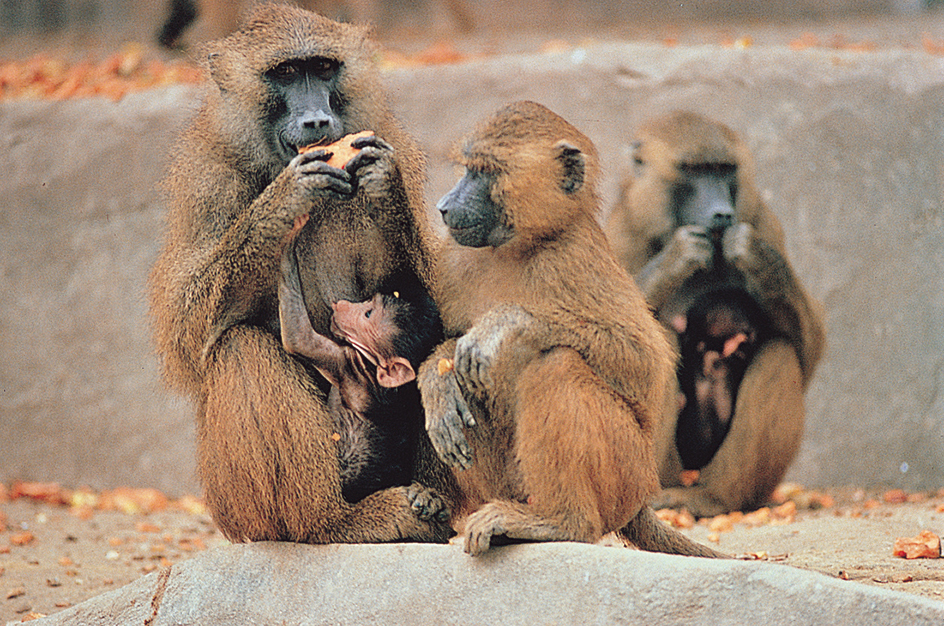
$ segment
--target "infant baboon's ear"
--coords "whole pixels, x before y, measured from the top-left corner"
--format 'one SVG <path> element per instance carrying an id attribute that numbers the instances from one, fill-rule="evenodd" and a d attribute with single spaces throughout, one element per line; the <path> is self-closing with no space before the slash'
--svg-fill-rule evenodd
<path id="1" fill-rule="evenodd" d="M 561 188 L 565 193 L 570 194 L 577 192 L 583 185 L 585 180 L 586 172 L 585 158 L 583 153 L 580 149 L 565 141 L 560 141 L 554 146 L 557 153 L 555 158 L 562 164 L 562 176 L 560 184 Z"/>
<path id="2" fill-rule="evenodd" d="M 394 357 L 387 360 L 385 365 L 378 365 L 377 370 L 377 374 L 378 384 L 383 387 L 390 388 L 398 387 L 412 381 L 416 378 L 416 374 L 412 366 L 407 359 L 400 357 Z"/>

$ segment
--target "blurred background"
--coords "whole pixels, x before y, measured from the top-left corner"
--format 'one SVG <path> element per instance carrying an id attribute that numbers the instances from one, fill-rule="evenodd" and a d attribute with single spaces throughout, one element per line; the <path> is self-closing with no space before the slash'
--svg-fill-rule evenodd
<path id="1" fill-rule="evenodd" d="M 535 37 L 663 38 L 676 36 L 683 43 L 709 39 L 735 28 L 759 38 L 758 43 L 784 41 L 799 30 L 816 32 L 817 28 L 854 30 L 862 36 L 885 41 L 908 33 L 915 25 L 914 18 L 942 4 L 944 0 L 807 0 L 756 2 L 744 0 L 692 0 L 669 2 L 592 0 L 308 0 L 299 3 L 336 19 L 372 23 L 379 39 L 408 47 L 411 43 L 446 37 L 466 40 L 468 45 L 513 50 L 532 44 Z M 0 0 L 0 56 L 19 56 L 50 47 L 79 50 L 113 46 L 124 41 L 152 42 L 175 2 L 180 6 L 193 3 L 170 0 L 142 2 L 131 0 Z M 237 15 L 251 7 L 253 0 L 196 1 L 197 17 L 178 42 L 183 47 L 224 34 L 234 24 Z"/>

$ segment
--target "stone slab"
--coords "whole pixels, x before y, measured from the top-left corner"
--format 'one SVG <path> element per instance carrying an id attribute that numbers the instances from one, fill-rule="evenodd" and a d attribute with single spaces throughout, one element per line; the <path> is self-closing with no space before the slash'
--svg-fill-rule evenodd
<path id="1" fill-rule="evenodd" d="M 534 544 L 502 547 L 480 558 L 469 557 L 457 546 L 417 545 L 349 545 L 305 546 L 293 544 L 261 543 L 220 547 L 34 623 L 38 626 L 73 625 L 106 626 L 136 623 L 148 626 L 258 624 L 330 625 L 407 624 L 537 626 L 563 624 L 646 626 L 656 624 L 724 626 L 751 623 L 770 625 L 930 626 L 944 622 L 944 603 L 840 580 L 778 564 L 698 559 L 571 543 Z"/>

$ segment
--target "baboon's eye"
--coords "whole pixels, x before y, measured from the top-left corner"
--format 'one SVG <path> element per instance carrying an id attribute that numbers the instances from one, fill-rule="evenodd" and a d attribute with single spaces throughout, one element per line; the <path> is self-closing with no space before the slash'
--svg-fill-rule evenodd
<path id="1" fill-rule="evenodd" d="M 292 63 L 281 63 L 274 68 L 268 73 L 274 78 L 283 80 L 294 77 L 299 71 L 297 67 Z"/>
<path id="2" fill-rule="evenodd" d="M 311 61 L 311 71 L 315 74 L 321 76 L 331 75 L 336 71 L 338 66 L 337 63 L 329 59 L 321 58 Z"/>

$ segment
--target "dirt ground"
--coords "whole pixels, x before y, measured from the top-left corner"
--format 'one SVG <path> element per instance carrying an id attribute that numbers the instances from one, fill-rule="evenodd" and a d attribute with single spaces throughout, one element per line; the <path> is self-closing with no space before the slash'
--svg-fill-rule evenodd
<path id="1" fill-rule="evenodd" d="M 184 510 L 170 507 L 149 513 L 127 513 L 116 511 L 79 512 L 71 507 L 22 498 L 0 504 L 0 519 L 6 517 L 6 530 L 0 533 L 0 624 L 48 615 L 131 582 L 159 568 L 190 558 L 196 553 L 227 543 L 198 505 Z M 776 513 L 745 515 L 739 522 L 732 518 L 705 519 L 682 531 L 729 554 L 775 562 L 848 580 L 850 584 L 868 584 L 944 601 L 944 559 L 906 559 L 893 556 L 893 544 L 898 537 L 914 537 L 924 530 L 944 534 L 944 494 L 910 494 L 910 499 L 897 492 L 869 493 L 862 490 L 844 489 L 826 493 L 835 503 L 816 510 L 802 508 L 779 519 Z M 887 499 L 907 501 L 892 504 Z"/>

